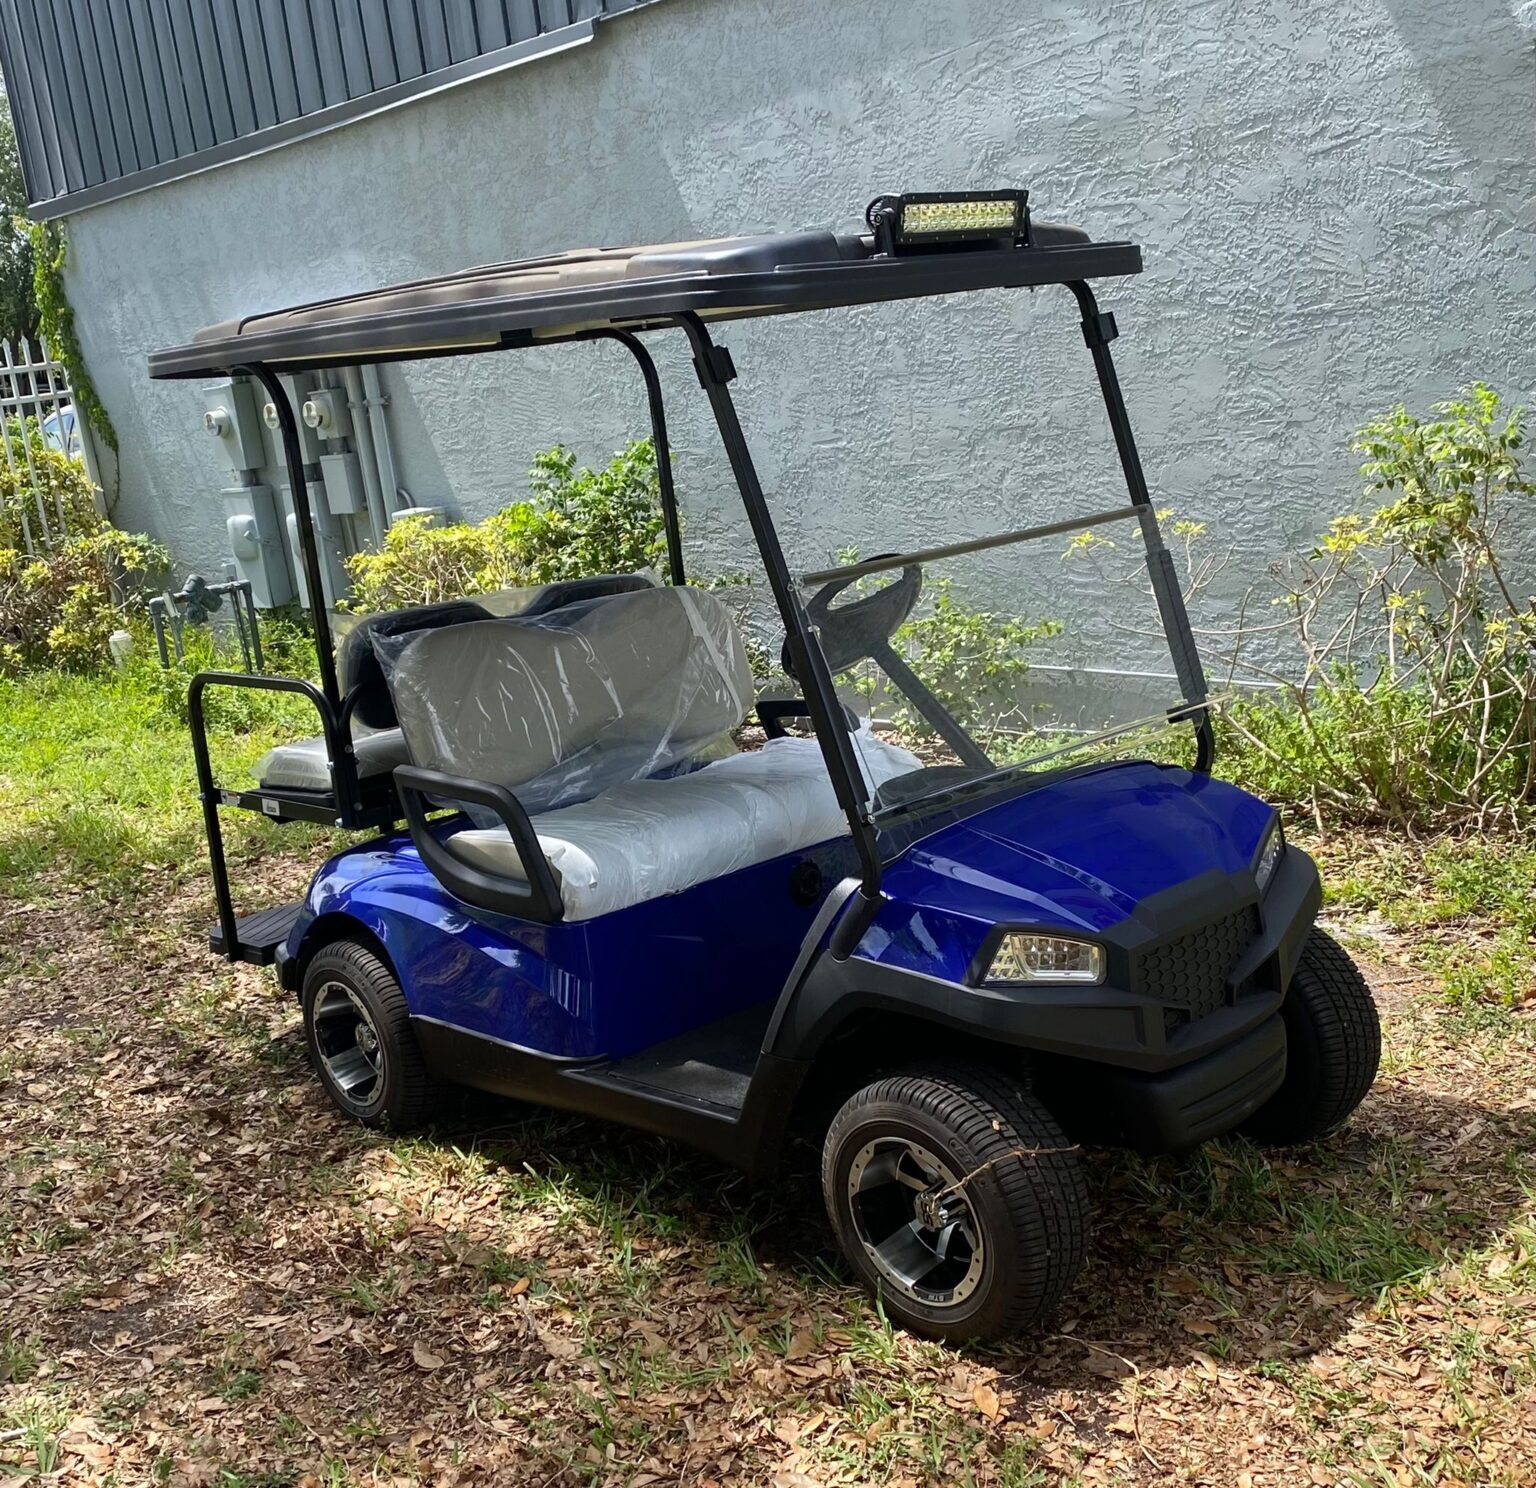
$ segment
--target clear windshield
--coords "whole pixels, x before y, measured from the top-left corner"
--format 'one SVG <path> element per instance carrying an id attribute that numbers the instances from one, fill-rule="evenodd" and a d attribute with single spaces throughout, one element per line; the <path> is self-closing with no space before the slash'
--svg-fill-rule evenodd
<path id="1" fill-rule="evenodd" d="M 895 329 L 902 346 L 882 348 L 881 368 L 900 367 L 904 382 L 878 390 L 898 397 L 910 421 L 885 430 L 889 456 L 874 465 L 869 490 L 819 490 L 814 459 L 803 470 L 811 511 L 849 513 L 834 534 L 794 532 L 785 542 L 815 634 L 843 702 L 863 725 L 855 735 L 866 768 L 868 797 L 877 821 L 1003 774 L 1053 770 L 1117 755 L 1191 760 L 1190 705 L 1204 701 L 1198 678 L 1187 664 L 1181 681 L 1153 583 L 1147 548 L 1173 556 L 1159 581 L 1177 594 L 1188 565 L 1176 517 L 1131 507 L 1091 360 L 1070 307 L 1043 297 L 999 324 L 967 323 L 963 341 L 938 310 Z M 1031 359 L 1002 365 L 986 399 L 955 409 L 948 354 L 934 358 L 933 336 L 954 346 L 1028 345 Z M 784 410 L 816 442 L 856 442 L 844 422 L 848 402 L 828 388 L 825 403 Z M 877 572 L 862 571 L 874 559 L 895 554 L 904 561 Z"/>
<path id="2" fill-rule="evenodd" d="M 1174 721 L 1191 702 L 1173 672 L 1156 602 L 1142 564 L 1140 523 L 1133 517 L 1091 543 L 1058 535 L 1009 548 L 875 573 L 851 580 L 823 580 L 804 587 L 816 634 L 843 703 L 862 725 L 854 737 L 864 761 L 869 800 L 878 818 L 1003 773 L 1054 769 L 1108 757 L 1135 755 L 1187 759 L 1192 751 L 1188 724 Z"/>

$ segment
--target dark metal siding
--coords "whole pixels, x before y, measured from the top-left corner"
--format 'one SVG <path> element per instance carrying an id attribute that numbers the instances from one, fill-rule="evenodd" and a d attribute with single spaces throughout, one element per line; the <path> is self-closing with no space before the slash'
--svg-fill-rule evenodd
<path id="1" fill-rule="evenodd" d="M 382 106 L 407 101 L 415 92 L 496 67 L 559 43 L 607 15 L 635 8 L 650 0 L 0 0 L 0 55 L 29 197 L 40 215 L 54 215 L 314 132 L 370 111 L 370 99 Z M 454 78 L 434 77 L 452 67 Z"/>

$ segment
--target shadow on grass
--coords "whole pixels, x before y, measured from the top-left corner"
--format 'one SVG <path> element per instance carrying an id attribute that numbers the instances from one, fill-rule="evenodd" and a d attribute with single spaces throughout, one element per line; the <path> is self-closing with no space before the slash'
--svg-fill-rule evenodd
<path id="1" fill-rule="evenodd" d="M 1108 1343 L 1143 1367 L 1189 1357 L 1194 1347 L 1232 1365 L 1288 1361 L 1326 1347 L 1360 1309 L 1386 1294 L 1415 1294 L 1440 1273 L 1493 1244 L 1519 1216 L 1536 1170 L 1530 1120 L 1465 1100 L 1392 1085 L 1378 1091 L 1349 1126 L 1328 1141 L 1306 1148 L 1270 1152 L 1234 1138 L 1182 1158 L 1144 1159 L 1114 1150 L 1087 1153 L 1094 1222 L 1089 1255 L 1078 1285 L 1042 1337 L 975 1351 L 1041 1385 L 1070 1375 L 1080 1387 L 1084 1351 L 1055 1330 L 1070 1326 L 1073 1336 Z M 776 1180 L 760 1186 L 659 1138 L 470 1094 L 455 1118 L 435 1131 L 430 1140 L 476 1151 L 499 1166 L 530 1205 L 556 1190 L 583 1206 L 618 1243 L 627 1230 L 673 1238 L 685 1234 L 717 1255 L 710 1273 L 751 1293 L 765 1273 L 776 1272 L 803 1288 L 810 1308 L 846 1316 L 861 1305 L 831 1239 L 819 1190 L 817 1147 L 803 1138 L 794 1143 Z"/>

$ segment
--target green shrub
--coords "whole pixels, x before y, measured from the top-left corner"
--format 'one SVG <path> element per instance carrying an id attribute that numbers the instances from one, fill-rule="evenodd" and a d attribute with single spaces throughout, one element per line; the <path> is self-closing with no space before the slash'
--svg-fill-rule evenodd
<path id="1" fill-rule="evenodd" d="M 392 524 L 379 550 L 356 555 L 346 565 L 354 588 L 347 606 L 361 614 L 491 592 L 524 583 L 524 570 L 516 552 L 507 539 L 504 512 L 475 525 L 459 523 L 435 528 L 428 517 L 410 517 Z"/>
<path id="2" fill-rule="evenodd" d="M 43 443 L 36 419 L 26 420 L 25 428 L 13 417 L 4 426 L 9 458 L 0 450 L 0 548 L 25 552 L 29 534 L 35 551 L 42 552 L 46 537 L 56 541 L 65 533 L 78 536 L 96 532 L 104 525 L 95 505 L 95 489 L 81 464 Z M 39 519 L 38 504 L 43 506 L 43 519 Z"/>
<path id="3" fill-rule="evenodd" d="M 424 519 L 408 519 L 392 526 L 380 551 L 357 555 L 347 564 L 354 590 L 348 607 L 364 613 L 600 573 L 627 573 L 662 564 L 665 545 L 654 447 L 648 439 L 629 442 L 601 471 L 578 468 L 573 452 L 559 445 L 537 455 L 528 480 L 533 496 L 479 522 L 433 527 Z"/>
<path id="4" fill-rule="evenodd" d="M 918 609 L 891 636 L 892 647 L 931 692 L 993 758 L 1002 761 L 1024 757 L 1038 749 L 1039 734 L 1032 726 L 1026 686 L 1031 648 L 1062 631 L 1060 622 L 1047 618 L 1034 623 L 971 608 L 953 596 L 950 577 L 928 579 Z M 877 662 L 861 663 L 853 678 L 854 690 L 873 703 L 875 713 L 915 741 L 936 739 L 936 730 L 880 672 Z M 871 593 L 890 580 L 880 578 L 857 581 L 853 593 Z M 838 562 L 851 565 L 859 560 L 859 552 L 851 548 L 840 551 Z"/>
<path id="5" fill-rule="evenodd" d="M 124 577 L 140 576 L 165 566 L 169 557 L 151 540 L 102 526 L 90 534 L 70 539 L 54 549 L 30 558 L 13 550 L 0 550 L 0 673 L 11 675 L 43 666 L 78 672 L 100 671 L 110 664 L 108 638 L 124 621 L 114 590 L 122 588 Z"/>
<path id="6" fill-rule="evenodd" d="M 1026 690 L 1030 648 L 1062 631 L 1060 622 L 1046 618 L 1035 624 L 970 608 L 954 598 L 948 577 L 939 577 L 929 585 L 931 600 L 893 635 L 894 646 L 930 690 L 994 758 L 1005 759 L 1037 750 L 1039 734 L 1032 728 Z M 898 726 L 920 737 L 932 736 L 932 728 L 904 702 L 892 717 Z"/>
<path id="7" fill-rule="evenodd" d="M 1295 647 L 1293 668 L 1269 673 L 1281 686 L 1282 703 L 1234 707 L 1225 726 L 1237 745 L 1237 770 L 1273 797 L 1303 805 L 1316 816 L 1434 829 L 1520 817 L 1536 797 L 1536 602 L 1513 592 L 1499 543 L 1505 530 L 1529 531 L 1536 488 L 1523 471 L 1524 409 L 1504 410 L 1498 393 L 1478 383 L 1419 419 L 1400 407 L 1361 430 L 1355 442 L 1373 511 L 1339 517 L 1309 557 L 1282 567 L 1279 600 Z"/>
<path id="8" fill-rule="evenodd" d="M 162 714 L 182 725 L 189 723 L 188 690 L 191 679 L 202 670 L 244 670 L 244 657 L 229 625 L 186 625 L 182 633 L 183 655 L 168 667 L 160 666 L 155 638 L 149 619 L 139 613 L 125 622 L 133 637 L 133 653 L 123 681 L 140 694 L 154 697 Z M 211 687 L 204 692 L 204 715 L 209 727 L 239 733 L 285 726 L 293 737 L 319 732 L 320 724 L 311 703 L 296 694 L 238 687 Z M 259 622 L 262 651 L 261 674 L 319 680 L 312 628 L 289 609 L 263 613 Z"/>
<path id="9" fill-rule="evenodd" d="M 664 566 L 665 538 L 655 451 L 651 439 L 631 440 L 602 471 L 577 467 L 574 454 L 561 444 L 536 456 L 529 478 L 534 500 L 509 510 L 511 539 L 521 550 L 529 582 L 541 583 L 599 573 L 628 573 Z"/>

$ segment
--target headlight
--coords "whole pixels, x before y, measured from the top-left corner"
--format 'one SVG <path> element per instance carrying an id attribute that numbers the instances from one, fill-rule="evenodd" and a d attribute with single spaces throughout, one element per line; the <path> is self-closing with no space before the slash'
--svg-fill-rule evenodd
<path id="1" fill-rule="evenodd" d="M 1009 985 L 1049 983 L 1099 984 L 1104 980 L 1105 958 L 1102 946 L 1089 941 L 1025 931 L 1008 931 L 1000 940 L 986 977 L 987 983 Z"/>
<path id="2" fill-rule="evenodd" d="M 1254 863 L 1253 872 L 1261 894 L 1266 890 L 1276 870 L 1285 846 L 1282 829 L 1278 817 L 1266 834 Z"/>

